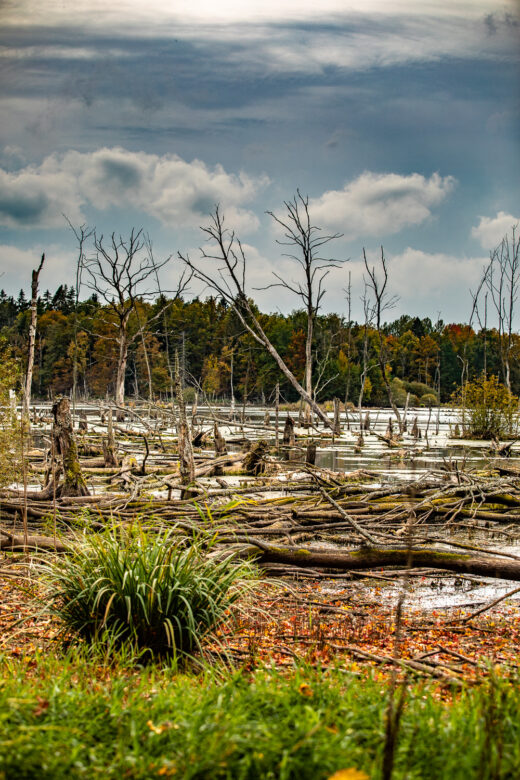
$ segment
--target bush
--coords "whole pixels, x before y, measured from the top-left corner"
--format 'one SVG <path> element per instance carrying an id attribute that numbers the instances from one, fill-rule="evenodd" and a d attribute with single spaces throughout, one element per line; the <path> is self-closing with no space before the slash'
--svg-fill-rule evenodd
<path id="1" fill-rule="evenodd" d="M 436 394 L 430 392 L 425 394 L 421 396 L 420 401 L 420 405 L 428 407 L 437 406 L 438 404 L 438 400 Z"/>
<path id="2" fill-rule="evenodd" d="M 426 394 L 432 394 L 436 395 L 433 389 L 426 384 L 415 381 L 410 382 L 406 382 L 404 383 L 406 391 L 419 397 L 419 398 Z"/>
<path id="3" fill-rule="evenodd" d="M 478 438 L 489 439 L 497 437 L 514 436 L 518 429 L 518 407 L 519 399 L 509 391 L 507 387 L 500 383 L 497 377 L 493 375 L 487 378 L 483 374 L 478 380 L 466 383 L 463 389 L 453 396 L 454 403 L 462 409 L 461 422 L 465 434 Z"/>
<path id="4" fill-rule="evenodd" d="M 90 643 L 101 642 L 117 648 L 124 643 L 131 643 L 140 651 L 153 655 L 186 655 L 202 648 L 202 641 L 223 619 L 229 609 L 245 591 L 250 589 L 254 581 L 252 564 L 237 562 L 228 557 L 223 560 L 210 559 L 203 550 L 201 540 L 196 540 L 188 547 L 181 547 L 169 533 L 149 536 L 142 532 L 137 535 L 120 538 L 113 530 L 100 535 L 86 537 L 77 551 L 49 566 L 52 611 L 63 621 L 65 628 Z"/>

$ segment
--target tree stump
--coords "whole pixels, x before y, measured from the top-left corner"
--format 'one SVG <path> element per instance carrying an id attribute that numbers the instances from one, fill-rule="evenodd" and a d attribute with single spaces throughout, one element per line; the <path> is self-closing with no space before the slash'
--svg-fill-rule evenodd
<path id="1" fill-rule="evenodd" d="M 282 441 L 284 446 L 294 446 L 295 442 L 294 423 L 289 414 L 286 419 L 283 435 Z"/>
<path id="2" fill-rule="evenodd" d="M 108 417 L 107 430 L 107 438 L 102 438 L 102 444 L 105 467 L 112 468 L 116 468 L 119 466 L 119 462 L 117 452 L 117 447 L 114 436 L 112 420 L 112 409 L 109 408 L 107 412 Z"/>
<path id="3" fill-rule="evenodd" d="M 334 413 L 333 434 L 336 436 L 340 436 L 341 434 L 340 409 L 341 407 L 339 398 L 334 398 Z"/>
<path id="4" fill-rule="evenodd" d="M 249 475 L 258 476 L 266 471 L 266 465 L 265 456 L 269 447 L 267 440 L 260 440 L 251 447 L 244 460 L 244 469 Z"/>
<path id="5" fill-rule="evenodd" d="M 215 457 L 216 458 L 227 455 L 228 453 L 227 447 L 225 439 L 220 432 L 220 431 L 216 422 L 214 425 L 214 435 Z M 214 468 L 213 472 L 212 472 L 214 476 L 219 476 L 223 475 L 223 469 L 221 465 L 219 465 Z"/>
<path id="6" fill-rule="evenodd" d="M 311 465 L 315 465 L 316 457 L 316 445 L 314 442 L 310 442 L 307 446 L 306 451 L 306 456 L 305 460 L 306 464 Z"/>
<path id="7" fill-rule="evenodd" d="M 54 403 L 52 410 L 54 421 L 52 434 L 55 454 L 61 456 L 63 469 L 63 483 L 56 492 L 57 496 L 64 497 L 85 496 L 90 494 L 84 479 L 79 461 L 76 442 L 74 436 L 69 399 L 61 398 Z"/>

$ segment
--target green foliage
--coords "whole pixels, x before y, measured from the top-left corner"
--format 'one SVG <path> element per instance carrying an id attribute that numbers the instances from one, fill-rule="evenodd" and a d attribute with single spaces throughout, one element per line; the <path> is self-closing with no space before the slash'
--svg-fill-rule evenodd
<path id="1" fill-rule="evenodd" d="M 436 394 L 432 393 L 433 392 L 428 392 L 420 397 L 420 406 L 431 407 L 438 405 L 438 400 Z"/>
<path id="2" fill-rule="evenodd" d="M 43 658 L 28 666 L 26 661 L 3 661 L 0 694 L 0 772 L 5 780 L 76 778 L 81 777 L 128 778 L 174 777 L 188 780 L 235 779 L 325 780 L 340 769 L 355 768 L 375 779 L 380 777 L 387 690 L 386 684 L 352 675 L 344 669 L 322 672 L 302 667 L 288 675 L 269 669 L 252 674 L 231 673 L 222 677 L 209 671 L 197 677 L 176 674 L 153 665 L 139 671 L 120 663 L 101 667 L 98 659 L 87 659 L 74 651 L 59 661 Z M 410 684 L 398 737 L 393 780 L 423 780 L 483 778 L 511 779 L 520 776 L 520 697 L 518 681 L 497 680 L 440 697 L 437 685 Z"/>
<path id="3" fill-rule="evenodd" d="M 431 387 L 421 382 L 411 381 L 413 382 L 406 382 L 404 383 L 406 391 L 422 399 L 422 396 L 429 394 L 433 395 L 436 399 L 436 395 Z M 438 403 L 437 399 L 434 403 Z"/>
<path id="4" fill-rule="evenodd" d="M 476 438 L 490 439 L 495 437 L 514 436 L 518 429 L 518 409 L 519 399 L 509 391 L 507 387 L 500 383 L 497 377 L 493 375 L 488 378 L 482 375 L 478 380 L 466 383 L 463 389 L 453 396 L 454 403 L 462 409 L 461 421 L 466 434 Z"/>
<path id="5" fill-rule="evenodd" d="M 115 647 L 129 643 L 148 654 L 182 656 L 202 649 L 202 641 L 223 619 L 230 608 L 254 583 L 252 564 L 235 562 L 230 556 L 221 560 L 207 557 L 211 541 L 196 540 L 188 547 L 180 547 L 171 534 L 148 535 L 142 531 L 133 536 L 120 534 L 112 530 L 99 535 L 86 536 L 76 552 L 51 564 L 47 571 L 50 584 L 50 599 L 54 613 L 62 619 L 65 628 L 90 643 L 109 642 Z"/>

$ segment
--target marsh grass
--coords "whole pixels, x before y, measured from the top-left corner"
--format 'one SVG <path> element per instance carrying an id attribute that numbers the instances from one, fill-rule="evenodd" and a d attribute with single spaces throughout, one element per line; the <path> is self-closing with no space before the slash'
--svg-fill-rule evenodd
<path id="1" fill-rule="evenodd" d="M 283 674 L 269 667 L 252 674 L 209 671 L 194 676 L 176 673 L 167 662 L 136 669 L 133 658 L 113 655 L 105 666 L 97 650 L 85 647 L 72 650 L 60 659 L 38 658 L 30 663 L 0 660 L 0 774 L 5 780 L 29 778 L 142 778 L 161 777 L 223 779 L 324 780 L 341 769 L 355 768 L 374 780 L 380 779 L 388 685 L 371 677 L 360 678 L 342 669 L 321 671 L 301 666 Z M 520 776 L 520 693 L 516 683 L 493 678 L 484 685 L 452 693 L 426 683 L 410 685 L 396 748 L 393 780 L 467 780 L 471 778 L 515 778 Z"/>
<path id="2" fill-rule="evenodd" d="M 204 641 L 222 620 L 232 615 L 232 609 L 238 600 L 255 585 L 255 569 L 250 563 L 233 560 L 232 555 L 222 559 L 210 555 L 214 538 L 206 536 L 195 538 L 188 544 L 180 544 L 171 533 L 148 533 L 141 529 L 134 533 L 111 529 L 103 533 L 83 536 L 77 550 L 56 560 L 44 569 L 49 586 L 48 597 L 51 610 L 61 621 L 65 631 L 90 643 L 98 643 L 115 648 L 125 644 L 133 646 L 137 654 L 147 653 L 151 656 L 170 655 L 177 658 L 202 651 Z"/>

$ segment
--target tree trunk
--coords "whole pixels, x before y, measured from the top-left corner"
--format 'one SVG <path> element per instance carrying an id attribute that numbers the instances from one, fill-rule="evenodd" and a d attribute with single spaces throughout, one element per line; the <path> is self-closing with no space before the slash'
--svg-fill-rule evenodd
<path id="1" fill-rule="evenodd" d="M 291 447 L 295 445 L 295 441 L 294 424 L 292 418 L 288 415 L 286 419 L 283 435 L 283 445 Z"/>
<path id="2" fill-rule="evenodd" d="M 59 497 L 80 496 L 90 495 L 81 471 L 73 429 L 69 400 L 65 398 L 61 398 L 53 404 L 52 411 L 54 418 L 53 437 L 55 453 L 61 456 L 63 465 L 63 485 L 55 492 Z"/>
<path id="3" fill-rule="evenodd" d="M 334 398 L 334 419 L 333 436 L 341 436 L 340 407 L 340 402 L 339 398 Z"/>
<path id="4" fill-rule="evenodd" d="M 179 365 L 178 355 L 176 353 L 175 364 L 175 388 L 179 410 L 178 433 L 178 443 L 179 465 L 181 484 L 187 487 L 195 482 L 195 470 L 192 446 L 190 432 L 186 413 L 186 409 L 182 387 Z M 181 499 L 192 497 L 192 492 L 183 488 L 181 492 Z"/>
<path id="5" fill-rule="evenodd" d="M 350 570 L 378 569 L 398 566 L 407 567 L 410 560 L 412 567 L 432 568 L 451 571 L 457 573 L 520 581 L 520 561 L 490 555 L 464 554 L 432 550 L 427 548 L 417 548 L 410 551 L 405 548 L 387 548 L 365 547 L 352 551 L 325 551 L 281 546 L 273 547 L 257 539 L 251 540 L 259 549 L 257 563 L 277 563 L 302 567 Z M 254 553 L 254 548 L 248 548 L 248 554 Z"/>
<path id="6" fill-rule="evenodd" d="M 120 407 L 124 407 L 125 395 L 125 382 L 128 353 L 128 343 L 126 329 L 120 331 L 119 342 L 119 351 L 116 376 L 115 395 L 116 406 Z M 116 415 L 116 420 L 124 419 L 124 412 L 118 411 Z"/>
<path id="7" fill-rule="evenodd" d="M 107 412 L 108 416 L 107 423 L 107 439 L 103 438 L 102 443 L 104 462 L 105 467 L 118 467 L 119 463 L 117 453 L 117 448 L 114 435 L 112 419 L 112 410 L 110 406 Z"/>
<path id="8" fill-rule="evenodd" d="M 32 271 L 31 296 L 31 320 L 29 328 L 29 334 L 28 357 L 23 405 L 23 416 L 29 421 L 32 386 L 32 379 L 34 363 L 34 358 L 36 334 L 37 314 L 38 286 L 39 277 L 45 258 L 45 254 L 42 254 L 41 260 L 38 268 Z"/>
<path id="9" fill-rule="evenodd" d="M 312 349 L 313 327 L 313 314 L 312 310 L 309 310 L 307 316 L 307 333 L 305 353 L 306 357 L 305 374 L 305 388 L 308 395 L 312 397 Z M 305 405 L 305 424 L 308 428 L 311 423 L 311 407 L 307 402 Z"/>

